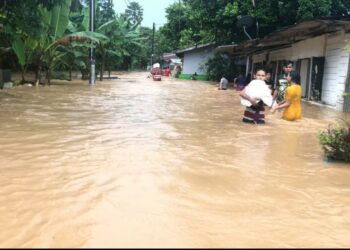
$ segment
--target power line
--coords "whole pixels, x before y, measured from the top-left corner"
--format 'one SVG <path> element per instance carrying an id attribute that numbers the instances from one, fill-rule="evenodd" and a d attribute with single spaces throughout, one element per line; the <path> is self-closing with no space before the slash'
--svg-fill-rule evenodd
<path id="1" fill-rule="evenodd" d="M 131 5 L 130 4 L 129 0 L 124 0 L 124 2 L 126 5 L 127 6 Z"/>

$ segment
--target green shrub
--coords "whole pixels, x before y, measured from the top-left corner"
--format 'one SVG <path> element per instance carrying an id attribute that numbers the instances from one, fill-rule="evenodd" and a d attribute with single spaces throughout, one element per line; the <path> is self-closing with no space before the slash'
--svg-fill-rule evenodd
<path id="1" fill-rule="evenodd" d="M 350 120 L 345 120 L 343 124 L 338 124 L 334 126 L 329 125 L 328 130 L 324 131 L 319 134 L 319 139 L 323 149 L 327 158 L 341 161 L 350 162 Z"/>
<path id="2" fill-rule="evenodd" d="M 234 78 L 238 75 L 238 69 L 233 60 L 228 54 L 224 53 L 216 53 L 213 57 L 208 60 L 203 66 L 202 64 L 202 69 L 205 71 L 207 76 L 208 76 L 209 80 L 216 81 L 220 81 L 221 77 L 224 76 L 230 81 L 232 82 Z"/>

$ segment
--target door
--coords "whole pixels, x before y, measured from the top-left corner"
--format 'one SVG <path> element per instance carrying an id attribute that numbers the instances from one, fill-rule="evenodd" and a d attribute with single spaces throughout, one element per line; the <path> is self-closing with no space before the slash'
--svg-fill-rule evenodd
<path id="1" fill-rule="evenodd" d="M 308 92 L 309 83 L 308 85 L 309 79 L 309 72 L 310 59 L 301 59 L 300 62 L 300 75 L 301 79 L 302 95 L 303 98 L 308 98 Z"/>
<path id="2" fill-rule="evenodd" d="M 324 57 L 313 57 L 312 61 L 311 78 L 311 82 L 310 99 L 314 101 L 321 102 L 322 90 L 322 83 L 324 71 L 324 67 L 325 59 Z"/>

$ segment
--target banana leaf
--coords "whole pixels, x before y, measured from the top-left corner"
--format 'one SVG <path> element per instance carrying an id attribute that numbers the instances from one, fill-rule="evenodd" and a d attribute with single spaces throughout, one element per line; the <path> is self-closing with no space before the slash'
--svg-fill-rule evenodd
<path id="1" fill-rule="evenodd" d="M 82 25 L 83 30 L 87 31 L 88 29 L 89 31 L 89 7 L 88 9 L 87 7 L 82 10 L 82 11 L 84 18 L 81 25 Z"/>
<path id="2" fill-rule="evenodd" d="M 64 0 L 61 5 L 57 5 L 52 11 L 51 21 L 50 24 L 50 30 L 54 41 L 58 38 L 62 37 L 67 28 L 69 21 L 69 17 L 71 2 L 71 0 Z"/>
<path id="3" fill-rule="evenodd" d="M 107 49 L 106 52 L 111 55 L 118 56 L 116 57 L 121 57 L 123 54 L 119 51 L 111 50 Z"/>
<path id="4" fill-rule="evenodd" d="M 105 43 L 109 41 L 109 38 L 99 33 L 86 31 L 82 31 L 84 32 L 78 32 L 67 35 L 57 40 L 51 44 L 50 45 L 46 50 L 48 50 L 54 46 L 57 45 L 67 45 L 73 42 L 83 42 L 90 41 L 94 42 L 98 44 L 101 43 Z"/>
<path id="5" fill-rule="evenodd" d="M 12 48 L 16 55 L 18 59 L 19 64 L 22 66 L 24 66 L 26 62 L 25 50 L 25 46 L 23 41 L 19 37 L 15 37 L 15 38 L 12 44 Z"/>
<path id="6" fill-rule="evenodd" d="M 118 22 L 116 21 L 118 20 L 110 20 L 103 24 L 95 30 L 97 31 L 95 32 L 100 32 L 100 33 L 105 31 L 107 29 L 111 27 Z"/>

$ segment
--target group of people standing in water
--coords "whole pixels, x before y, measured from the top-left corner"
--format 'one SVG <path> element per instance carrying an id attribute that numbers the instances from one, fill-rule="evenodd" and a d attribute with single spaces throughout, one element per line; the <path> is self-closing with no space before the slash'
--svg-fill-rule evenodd
<path id="1" fill-rule="evenodd" d="M 300 74 L 296 71 L 293 70 L 293 62 L 289 61 L 283 67 L 283 73 L 279 75 L 275 85 L 273 80 L 272 82 L 270 71 L 269 73 L 264 69 L 256 69 L 253 79 L 247 86 L 240 90 L 239 94 L 241 97 L 241 103 L 246 106 L 243 117 L 243 122 L 257 124 L 265 124 L 265 107 L 269 107 L 272 114 L 279 110 L 285 109 L 284 110 L 282 118 L 289 121 L 293 121 L 301 119 L 301 94 L 302 94 L 300 82 Z"/>

